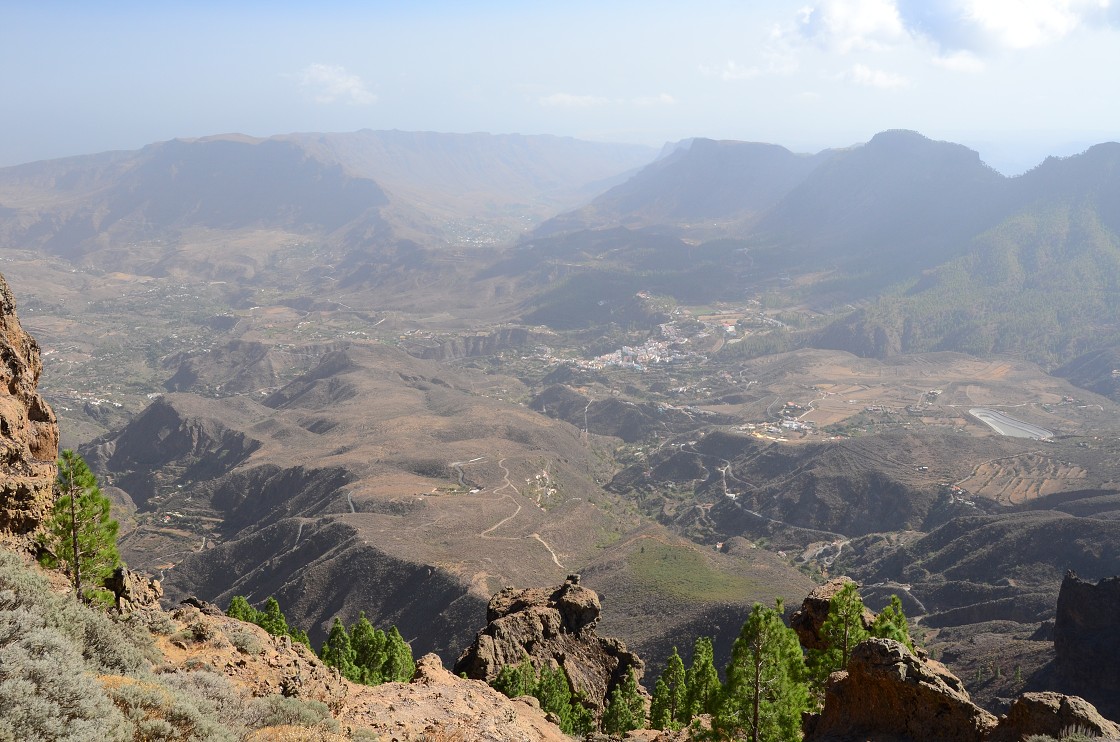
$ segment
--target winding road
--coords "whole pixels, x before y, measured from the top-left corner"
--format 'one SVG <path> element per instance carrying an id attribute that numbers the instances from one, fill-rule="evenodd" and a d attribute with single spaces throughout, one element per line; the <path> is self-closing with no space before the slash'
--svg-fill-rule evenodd
<path id="1" fill-rule="evenodd" d="M 503 494 L 503 498 L 508 499 L 516 505 L 514 512 L 478 534 L 483 539 L 518 541 L 528 538 L 535 540 L 542 544 L 549 553 L 554 563 L 561 569 L 565 569 L 564 565 L 560 562 L 554 549 L 536 531 L 524 537 L 518 536 L 504 537 L 491 535 L 494 531 L 508 523 L 518 516 L 522 510 L 522 506 L 515 497 L 507 492 Z M 495 495 L 508 488 L 517 495 L 521 494 L 511 482 L 509 469 L 505 465 L 505 458 L 498 459 L 498 466 L 502 470 L 504 484 L 493 491 Z"/>

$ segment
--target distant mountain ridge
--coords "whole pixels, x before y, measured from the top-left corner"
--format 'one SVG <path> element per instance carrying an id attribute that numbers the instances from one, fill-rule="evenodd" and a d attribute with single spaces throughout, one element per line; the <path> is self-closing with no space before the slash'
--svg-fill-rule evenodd
<path id="1" fill-rule="evenodd" d="M 778 145 L 744 142 L 695 139 L 681 144 L 625 182 L 612 188 L 582 209 L 554 218 L 537 230 L 545 234 L 572 229 L 618 225 L 636 227 L 670 223 L 685 224 L 714 221 L 741 227 L 751 224 L 833 154 L 827 150 L 816 155 L 797 155 Z"/>
<path id="2" fill-rule="evenodd" d="M 604 193 L 587 206 L 544 223 L 514 254 L 563 268 L 573 288 L 550 286 L 550 294 L 581 293 L 583 304 L 606 306 L 611 297 L 587 292 L 597 274 L 607 288 L 620 283 L 635 290 L 649 289 L 697 304 L 696 271 L 716 254 L 720 270 L 704 272 L 710 300 L 736 301 L 744 287 L 789 282 L 792 276 L 817 276 L 798 285 L 796 298 L 824 312 L 846 315 L 797 343 L 881 357 L 902 353 L 955 350 L 976 354 L 1012 353 L 1053 366 L 1120 340 L 1120 143 L 1102 143 L 1072 157 L 1050 158 L 1023 175 L 1007 178 L 983 163 L 978 153 L 958 144 L 933 141 L 913 131 L 893 130 L 878 134 L 865 144 L 805 157 L 771 145 L 696 140 L 671 152 L 628 181 Z M 683 240 L 672 250 L 663 249 L 668 234 Z"/>
<path id="3" fill-rule="evenodd" d="M 652 160 L 656 151 L 641 146 L 604 144 L 544 136 L 375 132 L 369 130 L 350 134 L 301 134 L 259 139 L 237 134 L 155 143 L 135 152 L 116 152 L 33 163 L 0 169 L 0 240 L 10 247 L 39 247 L 60 255 L 79 255 L 110 239 L 163 237 L 168 230 L 202 227 L 213 229 L 279 228 L 329 235 L 344 229 L 349 234 L 385 233 L 387 215 L 399 237 L 427 234 L 454 235 L 456 230 L 440 224 L 439 219 L 470 219 L 477 209 L 522 225 L 526 217 L 539 219 L 583 201 L 611 180 Z"/>

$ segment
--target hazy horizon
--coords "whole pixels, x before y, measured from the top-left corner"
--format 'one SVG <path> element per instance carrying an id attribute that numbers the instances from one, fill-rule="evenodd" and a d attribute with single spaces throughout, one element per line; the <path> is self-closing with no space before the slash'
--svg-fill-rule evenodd
<path id="1" fill-rule="evenodd" d="M 89 6 L 69 1 L 11 8 L 2 47 L 7 136 L 0 140 L 0 166 L 103 151 L 137 149 L 153 142 L 238 132 L 258 137 L 289 133 L 394 129 L 417 131 L 543 134 L 655 146 L 693 137 L 771 142 L 801 153 L 859 144 L 885 129 L 902 128 L 974 148 L 989 165 L 1012 176 L 1052 155 L 1065 156 L 1120 137 L 1120 103 L 1104 92 L 1116 89 L 1120 58 L 1120 5 L 1107 0 L 819 0 L 808 5 L 788 0 L 751 4 L 711 0 L 685 7 L 666 2 L 519 4 L 494 0 L 466 7 L 447 2 L 407 5 L 333 0 L 310 9 L 293 2 L 148 7 L 131 1 Z"/>

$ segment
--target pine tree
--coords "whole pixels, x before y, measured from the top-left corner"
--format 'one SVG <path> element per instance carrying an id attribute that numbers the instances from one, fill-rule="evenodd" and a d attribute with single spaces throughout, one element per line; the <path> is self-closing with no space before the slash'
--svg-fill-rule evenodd
<path id="1" fill-rule="evenodd" d="M 501 667 L 497 676 L 491 684 L 494 688 L 511 698 L 532 695 L 537 685 L 537 675 L 528 655 L 524 653 L 521 662 L 516 665 L 505 665 Z"/>
<path id="2" fill-rule="evenodd" d="M 652 696 L 650 711 L 650 728 L 660 730 L 671 730 L 675 728 L 674 722 L 670 710 L 669 690 L 663 676 L 657 679 Z"/>
<path id="3" fill-rule="evenodd" d="M 528 655 L 523 653 L 522 661 L 515 665 L 504 665 L 490 685 L 508 697 L 531 696 L 537 698 L 543 711 L 554 713 L 559 719 L 559 727 L 564 733 L 582 737 L 592 730 L 594 719 L 592 713 L 572 690 L 568 675 L 561 666 L 543 666 L 538 674 Z"/>
<path id="4" fill-rule="evenodd" d="M 236 595 L 231 600 L 229 606 L 226 611 L 227 616 L 250 623 L 256 624 L 260 621 L 263 614 L 252 607 L 244 596 Z"/>
<path id="5" fill-rule="evenodd" d="M 890 604 L 877 615 L 870 629 L 871 636 L 896 640 L 906 645 L 912 653 L 915 649 L 910 635 L 908 622 L 904 614 L 900 598 L 896 595 L 892 595 Z"/>
<path id="6" fill-rule="evenodd" d="M 698 637 L 695 641 L 693 650 L 692 663 L 686 675 L 687 701 L 685 712 L 687 721 L 700 714 L 710 714 L 716 711 L 722 688 L 714 662 L 714 649 L 710 637 Z"/>
<path id="7" fill-rule="evenodd" d="M 631 730 L 643 728 L 646 722 L 644 702 L 639 691 L 634 671 L 631 667 L 624 682 L 615 685 L 605 708 L 602 719 L 602 728 L 605 733 L 620 736 Z"/>
<path id="8" fill-rule="evenodd" d="M 348 632 L 339 618 L 335 617 L 327 639 L 323 646 L 320 654 L 324 664 L 336 669 L 342 677 L 353 680 L 357 679 L 359 675 L 354 664 L 354 652 Z"/>
<path id="9" fill-rule="evenodd" d="M 351 645 L 355 653 L 354 663 L 359 670 L 360 682 L 370 685 L 377 685 L 384 682 L 383 670 L 386 658 L 387 637 L 384 632 L 372 626 L 362 610 L 357 621 L 350 629 Z"/>
<path id="10" fill-rule="evenodd" d="M 531 694 L 539 700 L 542 710 L 546 713 L 554 713 L 560 720 L 560 728 L 565 734 L 582 736 L 591 731 L 593 718 L 590 712 L 571 691 L 570 681 L 564 669 L 558 665 L 554 668 L 546 666 L 541 669 L 535 688 Z"/>
<path id="11" fill-rule="evenodd" d="M 864 606 L 855 583 L 848 582 L 830 600 L 828 615 L 818 632 L 825 649 L 809 651 L 810 674 L 817 693 L 821 693 L 829 675 L 846 667 L 852 651 L 857 644 L 870 636 L 862 621 Z"/>
<path id="12" fill-rule="evenodd" d="M 410 646 L 405 642 L 396 627 L 392 626 L 386 636 L 386 659 L 382 670 L 382 674 L 385 682 L 408 682 L 415 672 L 415 664 Z"/>
<path id="13" fill-rule="evenodd" d="M 280 608 L 278 601 L 274 596 L 270 596 L 266 601 L 264 611 L 259 613 L 259 617 L 258 625 L 265 629 L 268 633 L 274 636 L 283 636 L 288 635 L 290 630 L 285 617 Z"/>
<path id="14" fill-rule="evenodd" d="M 782 618 L 782 607 L 780 599 L 772 610 L 756 603 L 732 648 L 732 656 L 727 669 L 727 683 L 724 695 L 713 721 L 713 727 L 726 737 L 737 739 L 742 736 L 755 742 L 780 740 L 792 742 L 801 738 L 801 715 L 811 707 L 806 668 L 797 634 L 785 625 Z"/>
<path id="15" fill-rule="evenodd" d="M 275 636 L 289 636 L 292 640 L 303 644 L 310 649 L 310 640 L 306 632 L 298 628 L 289 626 L 276 598 L 271 596 L 266 602 L 266 611 L 261 611 L 253 608 L 245 597 L 239 595 L 232 598 L 226 612 L 229 617 L 255 624 Z"/>
<path id="16" fill-rule="evenodd" d="M 666 668 L 656 683 L 650 714 L 650 727 L 658 729 L 679 729 L 692 719 L 688 711 L 688 690 L 686 670 L 675 646 L 668 660 Z"/>
<path id="17" fill-rule="evenodd" d="M 75 595 L 85 602 L 110 599 L 108 593 L 99 587 L 104 579 L 112 574 L 120 562 L 116 541 L 119 525 L 110 515 L 110 500 L 101 492 L 95 477 L 81 457 L 71 450 L 64 450 L 58 461 L 57 487 L 59 495 L 39 542 L 45 552 L 42 560 L 45 566 L 64 569 L 68 573 Z"/>

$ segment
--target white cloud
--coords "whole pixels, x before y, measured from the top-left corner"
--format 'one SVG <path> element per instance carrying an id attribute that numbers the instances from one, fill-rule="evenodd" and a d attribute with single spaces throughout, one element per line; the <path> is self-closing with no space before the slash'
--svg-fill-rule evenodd
<path id="1" fill-rule="evenodd" d="M 825 0 L 816 5 L 799 10 L 800 34 L 842 54 L 856 51 L 880 51 L 896 45 L 909 37 L 895 0 Z"/>
<path id="2" fill-rule="evenodd" d="M 662 93 L 654 96 L 643 96 L 634 98 L 630 101 L 633 105 L 640 106 L 674 105 L 678 102 L 674 97 L 666 93 Z"/>
<path id="3" fill-rule="evenodd" d="M 1079 27 L 1090 16 L 1095 16 L 1108 9 L 1108 3 L 1097 0 L 968 0 L 964 5 L 964 17 L 979 28 L 1000 46 L 1012 49 L 1023 49 L 1048 44 L 1063 38 Z"/>
<path id="4" fill-rule="evenodd" d="M 873 69 L 863 64 L 854 64 L 848 74 L 848 78 L 856 84 L 884 89 L 901 88 L 909 85 L 909 80 L 903 76 L 882 70 Z"/>
<path id="5" fill-rule="evenodd" d="M 770 29 L 769 39 L 760 52 L 761 64 L 747 66 L 730 59 L 726 60 L 723 65 L 712 66 L 700 65 L 700 71 L 703 75 L 728 81 L 745 80 L 767 75 L 791 75 L 798 70 L 799 64 L 795 40 L 800 36 L 797 27 L 776 25 Z"/>
<path id="6" fill-rule="evenodd" d="M 316 103 L 325 104 L 340 102 L 362 105 L 374 104 L 377 100 L 377 96 L 368 90 L 365 83 L 359 76 L 348 73 L 344 67 L 319 63 L 310 65 L 295 76 L 301 87 L 309 94 Z"/>
<path id="7" fill-rule="evenodd" d="M 539 103 L 543 106 L 554 107 L 573 107 L 573 108 L 598 106 L 610 103 L 609 99 L 597 96 L 585 95 L 576 95 L 565 93 L 555 93 L 547 96 L 543 96 L 538 99 Z"/>
<path id="8" fill-rule="evenodd" d="M 949 71 L 965 73 L 978 73 L 983 71 L 986 67 L 985 61 L 970 51 L 960 50 L 936 56 L 932 60 L 933 64 Z"/>
<path id="9" fill-rule="evenodd" d="M 1120 5 L 1111 0 L 941 0 L 935 3 L 928 0 L 897 0 L 904 24 L 911 32 L 929 38 L 945 50 L 969 50 L 975 52 L 988 52 L 1002 49 L 1022 50 L 1055 43 L 1084 28 L 1107 27 L 1120 20 Z"/>

